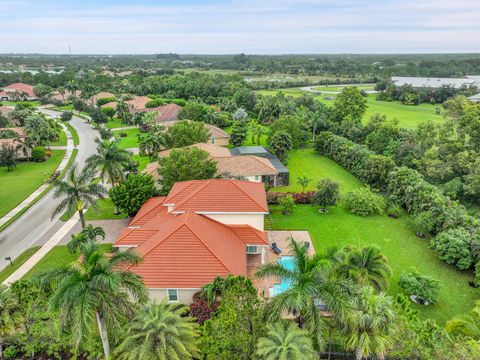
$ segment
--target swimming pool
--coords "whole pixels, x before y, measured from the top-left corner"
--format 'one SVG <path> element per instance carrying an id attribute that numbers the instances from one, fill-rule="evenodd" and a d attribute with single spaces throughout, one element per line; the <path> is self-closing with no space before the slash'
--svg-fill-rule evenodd
<path id="1" fill-rule="evenodd" d="M 287 290 L 291 287 L 291 281 L 288 279 L 281 278 L 279 284 L 275 284 L 271 289 L 270 287 L 270 293 L 271 297 L 273 297 L 286 291 Z M 277 261 L 280 265 L 289 270 L 293 270 L 295 267 L 294 257 L 292 256 L 281 256 Z"/>

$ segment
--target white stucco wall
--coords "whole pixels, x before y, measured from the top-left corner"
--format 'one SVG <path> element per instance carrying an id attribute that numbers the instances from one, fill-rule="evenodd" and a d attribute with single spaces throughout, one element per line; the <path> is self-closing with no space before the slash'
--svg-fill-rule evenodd
<path id="1" fill-rule="evenodd" d="M 178 289 L 178 302 L 184 304 L 189 305 L 193 299 L 193 295 L 201 289 Z M 154 301 L 159 302 L 163 301 L 164 299 L 168 300 L 168 294 L 167 289 L 148 289 L 150 298 L 150 300 Z"/>
<path id="2" fill-rule="evenodd" d="M 253 227 L 262 231 L 264 230 L 264 214 L 204 214 L 207 216 L 217 221 L 221 222 L 225 224 L 240 224 L 240 225 L 244 224 L 249 225 Z"/>

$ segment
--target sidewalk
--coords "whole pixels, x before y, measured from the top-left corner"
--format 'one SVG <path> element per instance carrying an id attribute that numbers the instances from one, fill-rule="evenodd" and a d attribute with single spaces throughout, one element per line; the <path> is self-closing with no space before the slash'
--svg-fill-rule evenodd
<path id="1" fill-rule="evenodd" d="M 0 220 L 0 226 L 6 223 L 15 216 L 28 206 L 44 191 L 48 188 L 49 184 L 45 183 L 38 188 L 24 200 L 18 205 L 8 213 L 3 216 Z M 68 129 L 64 124 L 60 123 L 67 135 L 67 146 L 65 147 L 63 146 L 59 148 L 66 150 L 65 155 L 61 162 L 55 171 L 59 171 L 60 172 L 64 170 L 68 163 L 75 147 L 73 143 L 72 135 Z M 52 149 L 58 147 L 51 147 Z"/>
<path id="2" fill-rule="evenodd" d="M 39 250 L 34 254 L 21 266 L 2 283 L 4 285 L 8 285 L 22 278 L 55 246 L 59 244 L 62 240 L 71 230 L 75 226 L 79 220 L 78 212 L 72 218 L 65 223 Z"/>

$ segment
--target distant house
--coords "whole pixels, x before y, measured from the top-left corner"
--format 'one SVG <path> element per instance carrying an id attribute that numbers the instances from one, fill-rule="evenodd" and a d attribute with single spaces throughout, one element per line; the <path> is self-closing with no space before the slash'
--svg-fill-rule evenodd
<path id="1" fill-rule="evenodd" d="M 145 96 L 135 96 L 131 99 L 125 101 L 125 102 L 129 108 L 129 111 L 133 113 L 146 110 L 145 105 L 153 99 L 151 99 Z M 100 106 L 103 108 L 112 107 L 110 108 L 116 109 L 118 103 L 114 102 L 110 102 Z"/>
<path id="2" fill-rule="evenodd" d="M 17 139 L 13 138 L 11 139 L 0 139 L 0 149 L 4 146 L 12 146 L 16 151 L 16 158 L 19 159 L 24 159 L 26 158 L 25 155 L 21 149 L 16 147 L 20 144 Z M 31 151 L 29 149 L 28 154 L 30 156 Z"/>
<path id="3" fill-rule="evenodd" d="M 196 180 L 175 183 L 167 197 L 152 198 L 145 203 L 132 221 L 112 246 L 122 251 L 133 249 L 144 259 L 140 264 L 128 267 L 130 270 L 142 277 L 152 299 L 161 301 L 165 299 L 171 302 L 191 303 L 194 294 L 217 277 L 230 274 L 248 276 L 249 261 L 260 258 L 262 263 L 265 261 L 269 240 L 264 228 L 264 216 L 269 213 L 263 184 L 245 181 L 212 179 L 214 180 Z"/>
<path id="4" fill-rule="evenodd" d="M 213 145 L 220 146 L 228 146 L 229 142 L 229 134 L 224 131 L 221 129 L 213 125 L 209 124 L 204 124 L 205 128 L 208 130 L 210 137 L 208 141 L 208 143 Z M 162 121 L 156 122 L 164 125 L 167 127 L 174 125 L 177 122 L 182 120 L 173 120 L 169 121 Z"/>
<path id="5" fill-rule="evenodd" d="M 22 83 L 16 83 L 3 87 L 3 91 L 0 91 L 0 100 L 6 101 L 25 100 L 29 101 L 36 100 L 37 98 L 34 93 L 33 86 L 28 84 Z"/>
<path id="6" fill-rule="evenodd" d="M 231 154 L 235 156 L 255 156 L 268 159 L 278 172 L 274 178 L 270 177 L 265 179 L 267 183 L 271 186 L 289 186 L 289 171 L 282 163 L 282 162 L 262 146 L 242 146 L 230 149 Z"/>
<path id="7" fill-rule="evenodd" d="M 15 110 L 11 107 L 4 106 L 0 106 L 0 115 L 5 116 L 6 116 L 11 112 Z"/>
<path id="8" fill-rule="evenodd" d="M 477 94 L 469 97 L 468 99 L 473 102 L 478 103 L 480 104 L 480 93 Z"/>
<path id="9" fill-rule="evenodd" d="M 14 133 L 20 138 L 24 138 L 26 135 L 22 127 L 13 127 L 9 128 L 0 128 L 0 133 L 4 131 L 10 131 Z"/>
<path id="10" fill-rule="evenodd" d="M 402 86 L 407 85 L 411 86 L 415 88 L 440 88 L 443 86 L 448 86 L 459 89 L 459 88 L 472 86 L 476 87 L 480 87 L 480 79 L 476 79 L 479 77 L 473 76 L 469 76 L 462 78 L 439 78 L 417 77 L 400 77 L 392 76 L 391 81 L 397 86 Z"/>
<path id="11" fill-rule="evenodd" d="M 69 91 L 67 89 L 63 95 L 58 92 L 59 91 L 54 91 L 51 96 L 51 100 L 64 102 L 65 101 L 69 99 L 73 95 L 78 98 L 80 96 L 81 92 L 80 90 L 76 90 L 74 94 Z"/>
<path id="12" fill-rule="evenodd" d="M 169 104 L 168 104 L 153 108 L 149 108 L 145 109 L 145 111 L 150 112 L 155 112 L 158 114 L 155 120 L 157 123 L 161 123 L 167 121 L 174 121 L 178 119 L 178 114 L 182 107 L 176 104 L 171 103 Z"/>
<path id="13" fill-rule="evenodd" d="M 108 92 L 100 92 L 90 98 L 90 102 L 92 105 L 96 105 L 98 100 L 100 99 L 107 98 L 115 97 L 115 94 Z"/>

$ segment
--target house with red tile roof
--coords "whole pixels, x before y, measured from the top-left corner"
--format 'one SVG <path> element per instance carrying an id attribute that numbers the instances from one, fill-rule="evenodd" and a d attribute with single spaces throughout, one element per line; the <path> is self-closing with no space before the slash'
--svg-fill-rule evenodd
<path id="1" fill-rule="evenodd" d="M 28 84 L 22 83 L 16 83 L 3 87 L 0 92 L 0 100 L 8 101 L 25 100 L 31 101 L 37 99 L 36 95 L 35 95 L 33 90 L 33 86 Z"/>
<path id="2" fill-rule="evenodd" d="M 265 190 L 262 184 L 245 181 L 212 179 L 214 180 L 196 180 L 175 183 L 167 197 L 156 197 L 148 200 L 113 245 L 120 250 L 133 249 L 143 257 L 143 263 L 128 268 L 143 278 L 152 298 L 160 300 L 165 299 L 189 304 L 195 292 L 218 276 L 225 276 L 229 274 L 247 276 L 248 256 L 264 258 L 269 242 L 263 225 L 264 217 L 268 212 Z"/>

